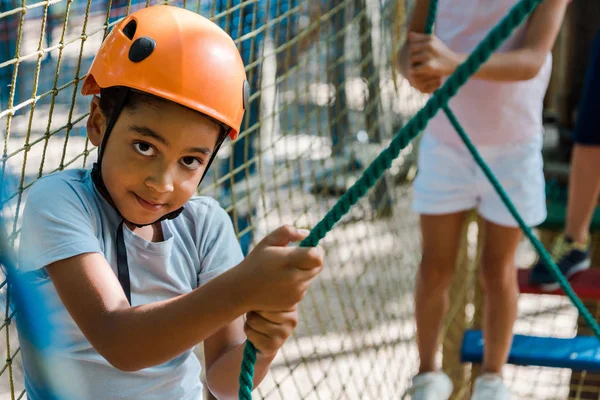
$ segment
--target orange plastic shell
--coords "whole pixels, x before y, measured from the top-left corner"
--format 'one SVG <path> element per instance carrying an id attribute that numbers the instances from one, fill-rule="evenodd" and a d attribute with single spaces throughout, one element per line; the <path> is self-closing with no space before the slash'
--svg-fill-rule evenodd
<path id="1" fill-rule="evenodd" d="M 177 103 L 207 115 L 231 127 L 229 135 L 232 140 L 237 139 L 248 98 L 248 90 L 244 65 L 240 53 L 231 37 L 213 22 L 191 11 L 169 5 L 156 5 L 136 11 L 119 23 L 104 40 L 84 80 L 81 92 L 85 95 L 100 94 L 100 88 L 123 86 L 151 94 Z M 144 59 L 138 62 L 131 61 L 128 55 L 132 44 L 140 37 L 150 38 L 156 43 L 153 51 Z M 122 31 L 132 19 L 137 24 L 134 36 L 131 40 Z"/>

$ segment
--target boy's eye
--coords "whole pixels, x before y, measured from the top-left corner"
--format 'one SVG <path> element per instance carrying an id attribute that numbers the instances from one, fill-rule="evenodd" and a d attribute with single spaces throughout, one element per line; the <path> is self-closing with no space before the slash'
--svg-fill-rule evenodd
<path id="1" fill-rule="evenodd" d="M 147 156 L 151 156 L 155 155 L 155 151 L 153 147 L 147 143 L 141 142 L 137 142 L 133 144 L 133 145 L 136 151 L 141 154 Z"/>
<path id="2" fill-rule="evenodd" d="M 181 164 L 187 168 L 193 170 L 199 168 L 202 163 L 202 161 L 197 158 L 193 157 L 183 157 L 181 160 Z"/>

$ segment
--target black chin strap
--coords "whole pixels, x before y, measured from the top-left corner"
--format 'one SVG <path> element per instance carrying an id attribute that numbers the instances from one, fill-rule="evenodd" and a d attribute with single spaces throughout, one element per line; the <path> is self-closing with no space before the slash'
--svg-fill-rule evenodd
<path id="1" fill-rule="evenodd" d="M 130 305 L 131 305 L 131 294 L 130 279 L 126 249 L 124 239 L 124 220 L 122 220 L 119 225 L 117 229 L 116 241 L 117 245 L 117 268 L 118 266 L 117 276 L 120 283 Z"/>

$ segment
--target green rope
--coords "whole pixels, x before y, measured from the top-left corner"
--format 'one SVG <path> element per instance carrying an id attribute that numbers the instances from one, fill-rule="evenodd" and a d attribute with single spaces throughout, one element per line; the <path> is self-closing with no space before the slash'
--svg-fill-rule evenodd
<path id="1" fill-rule="evenodd" d="M 438 0 L 430 0 L 427 18 L 426 20 L 426 24 L 424 29 L 424 33 L 428 35 L 432 34 L 433 32 L 433 28 L 435 21 L 437 13 L 437 10 Z"/>
<path id="2" fill-rule="evenodd" d="M 554 279 L 559 283 L 565 294 L 571 301 L 578 310 L 588 325 L 599 339 L 600 337 L 600 327 L 576 294 L 565 277 L 542 244 L 535 236 L 532 230 L 525 222 L 510 199 L 508 195 L 479 153 L 455 115 L 446 103 L 442 108 L 444 112 L 464 143 L 476 162 L 501 198 L 503 202 L 539 255 L 543 262 L 548 268 Z M 437 10 L 437 4 L 438 0 L 430 0 L 429 11 L 425 28 L 425 34 L 433 34 L 433 26 Z"/>
<path id="3" fill-rule="evenodd" d="M 505 17 L 494 27 L 477 47 L 446 81 L 442 87 L 429 99 L 425 105 L 395 136 L 388 147 L 369 165 L 358 180 L 351 186 L 317 225 L 313 228 L 308 236 L 299 245 L 303 247 L 315 247 L 319 242 L 362 196 L 372 187 L 402 150 L 425 128 L 428 122 L 456 93 L 512 32 L 518 26 L 528 17 L 542 0 L 522 0 L 519 4 L 515 5 Z M 245 346 L 239 381 L 240 385 L 238 395 L 241 400 L 251 400 L 256 350 L 248 340 Z"/>
<path id="4" fill-rule="evenodd" d="M 525 222 L 519 214 L 509 197 L 485 162 L 480 155 L 464 130 L 450 109 L 445 106 L 444 110 L 450 121 L 473 156 L 476 162 L 481 168 L 488 179 L 512 215 L 517 221 L 519 225 L 538 253 L 545 265 L 549 266 L 551 273 L 560 285 L 568 298 L 569 298 L 598 338 L 600 338 L 600 328 L 588 310 L 575 293 L 565 277 L 556 264 L 552 261 L 551 257 L 539 240 L 535 236 L 531 228 Z"/>
<path id="5" fill-rule="evenodd" d="M 239 391 L 238 395 L 240 399 L 252 399 L 251 392 L 253 387 L 254 367 L 256 360 L 256 350 L 253 344 L 248 340 L 244 348 L 243 357 L 241 368 L 242 372 L 239 377 Z"/>

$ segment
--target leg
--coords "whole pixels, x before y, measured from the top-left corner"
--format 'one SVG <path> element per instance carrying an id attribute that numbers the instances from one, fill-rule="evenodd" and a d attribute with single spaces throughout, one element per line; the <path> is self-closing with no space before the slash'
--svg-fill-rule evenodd
<path id="1" fill-rule="evenodd" d="M 485 294 L 484 315 L 484 339 L 485 343 L 484 354 L 483 373 L 501 374 L 502 366 L 506 363 L 512 340 L 512 331 L 514 322 L 516 318 L 518 290 L 516 275 L 515 257 L 518 245 L 522 236 L 522 231 L 517 227 L 502 226 L 485 220 L 483 222 L 485 235 L 480 270 L 480 280 Z"/>
<path id="2" fill-rule="evenodd" d="M 597 203 L 600 190 L 600 132 L 598 128 L 600 121 L 598 110 L 600 106 L 600 48 L 600 30 L 597 31 L 596 37 L 591 47 L 589 61 L 574 134 L 575 145 L 573 149 L 569 182 L 569 198 L 565 234 L 576 242 L 583 244 L 587 242 L 588 232 L 593 212 Z"/>
<path id="3" fill-rule="evenodd" d="M 589 226 L 600 195 L 600 145 L 596 146 L 585 146 L 576 144 L 573 149 L 572 161 L 569 180 L 569 196 L 565 234 L 576 242 L 582 244 L 587 243 Z"/>
<path id="4" fill-rule="evenodd" d="M 585 96 L 584 92 L 587 90 L 586 73 L 589 69 L 582 60 L 587 61 L 593 53 L 594 39 L 596 32 L 600 27 L 600 7 L 597 2 L 591 2 L 584 0 L 574 0 L 571 6 L 570 18 L 571 42 L 571 50 L 569 56 L 568 84 L 571 89 L 569 93 L 568 100 L 567 110 L 565 110 L 565 124 L 568 129 L 573 129 L 576 123 L 575 115 L 582 96 Z"/>
<path id="5" fill-rule="evenodd" d="M 557 238 L 552 249 L 552 258 L 564 275 L 568 278 L 590 266 L 589 242 L 588 233 L 591 221 L 600 193 L 600 132 L 598 128 L 600 121 L 598 110 L 600 106 L 600 74 L 598 70 L 600 66 L 600 29 L 593 43 L 591 51 L 575 128 L 573 132 L 574 146 L 572 151 L 565 233 Z M 530 275 L 530 283 L 537 285 L 546 290 L 556 290 L 559 285 L 550 274 L 542 262 L 538 260 Z"/>
<path id="6" fill-rule="evenodd" d="M 435 358 L 439 345 L 439 336 L 443 320 L 448 308 L 448 291 L 455 268 L 461 232 L 468 212 L 463 212 L 441 215 L 421 215 L 421 223 L 423 255 L 417 279 L 415 299 L 415 313 L 417 328 L 417 341 L 420 358 L 420 366 L 419 373 L 423 373 L 435 371 Z"/>

